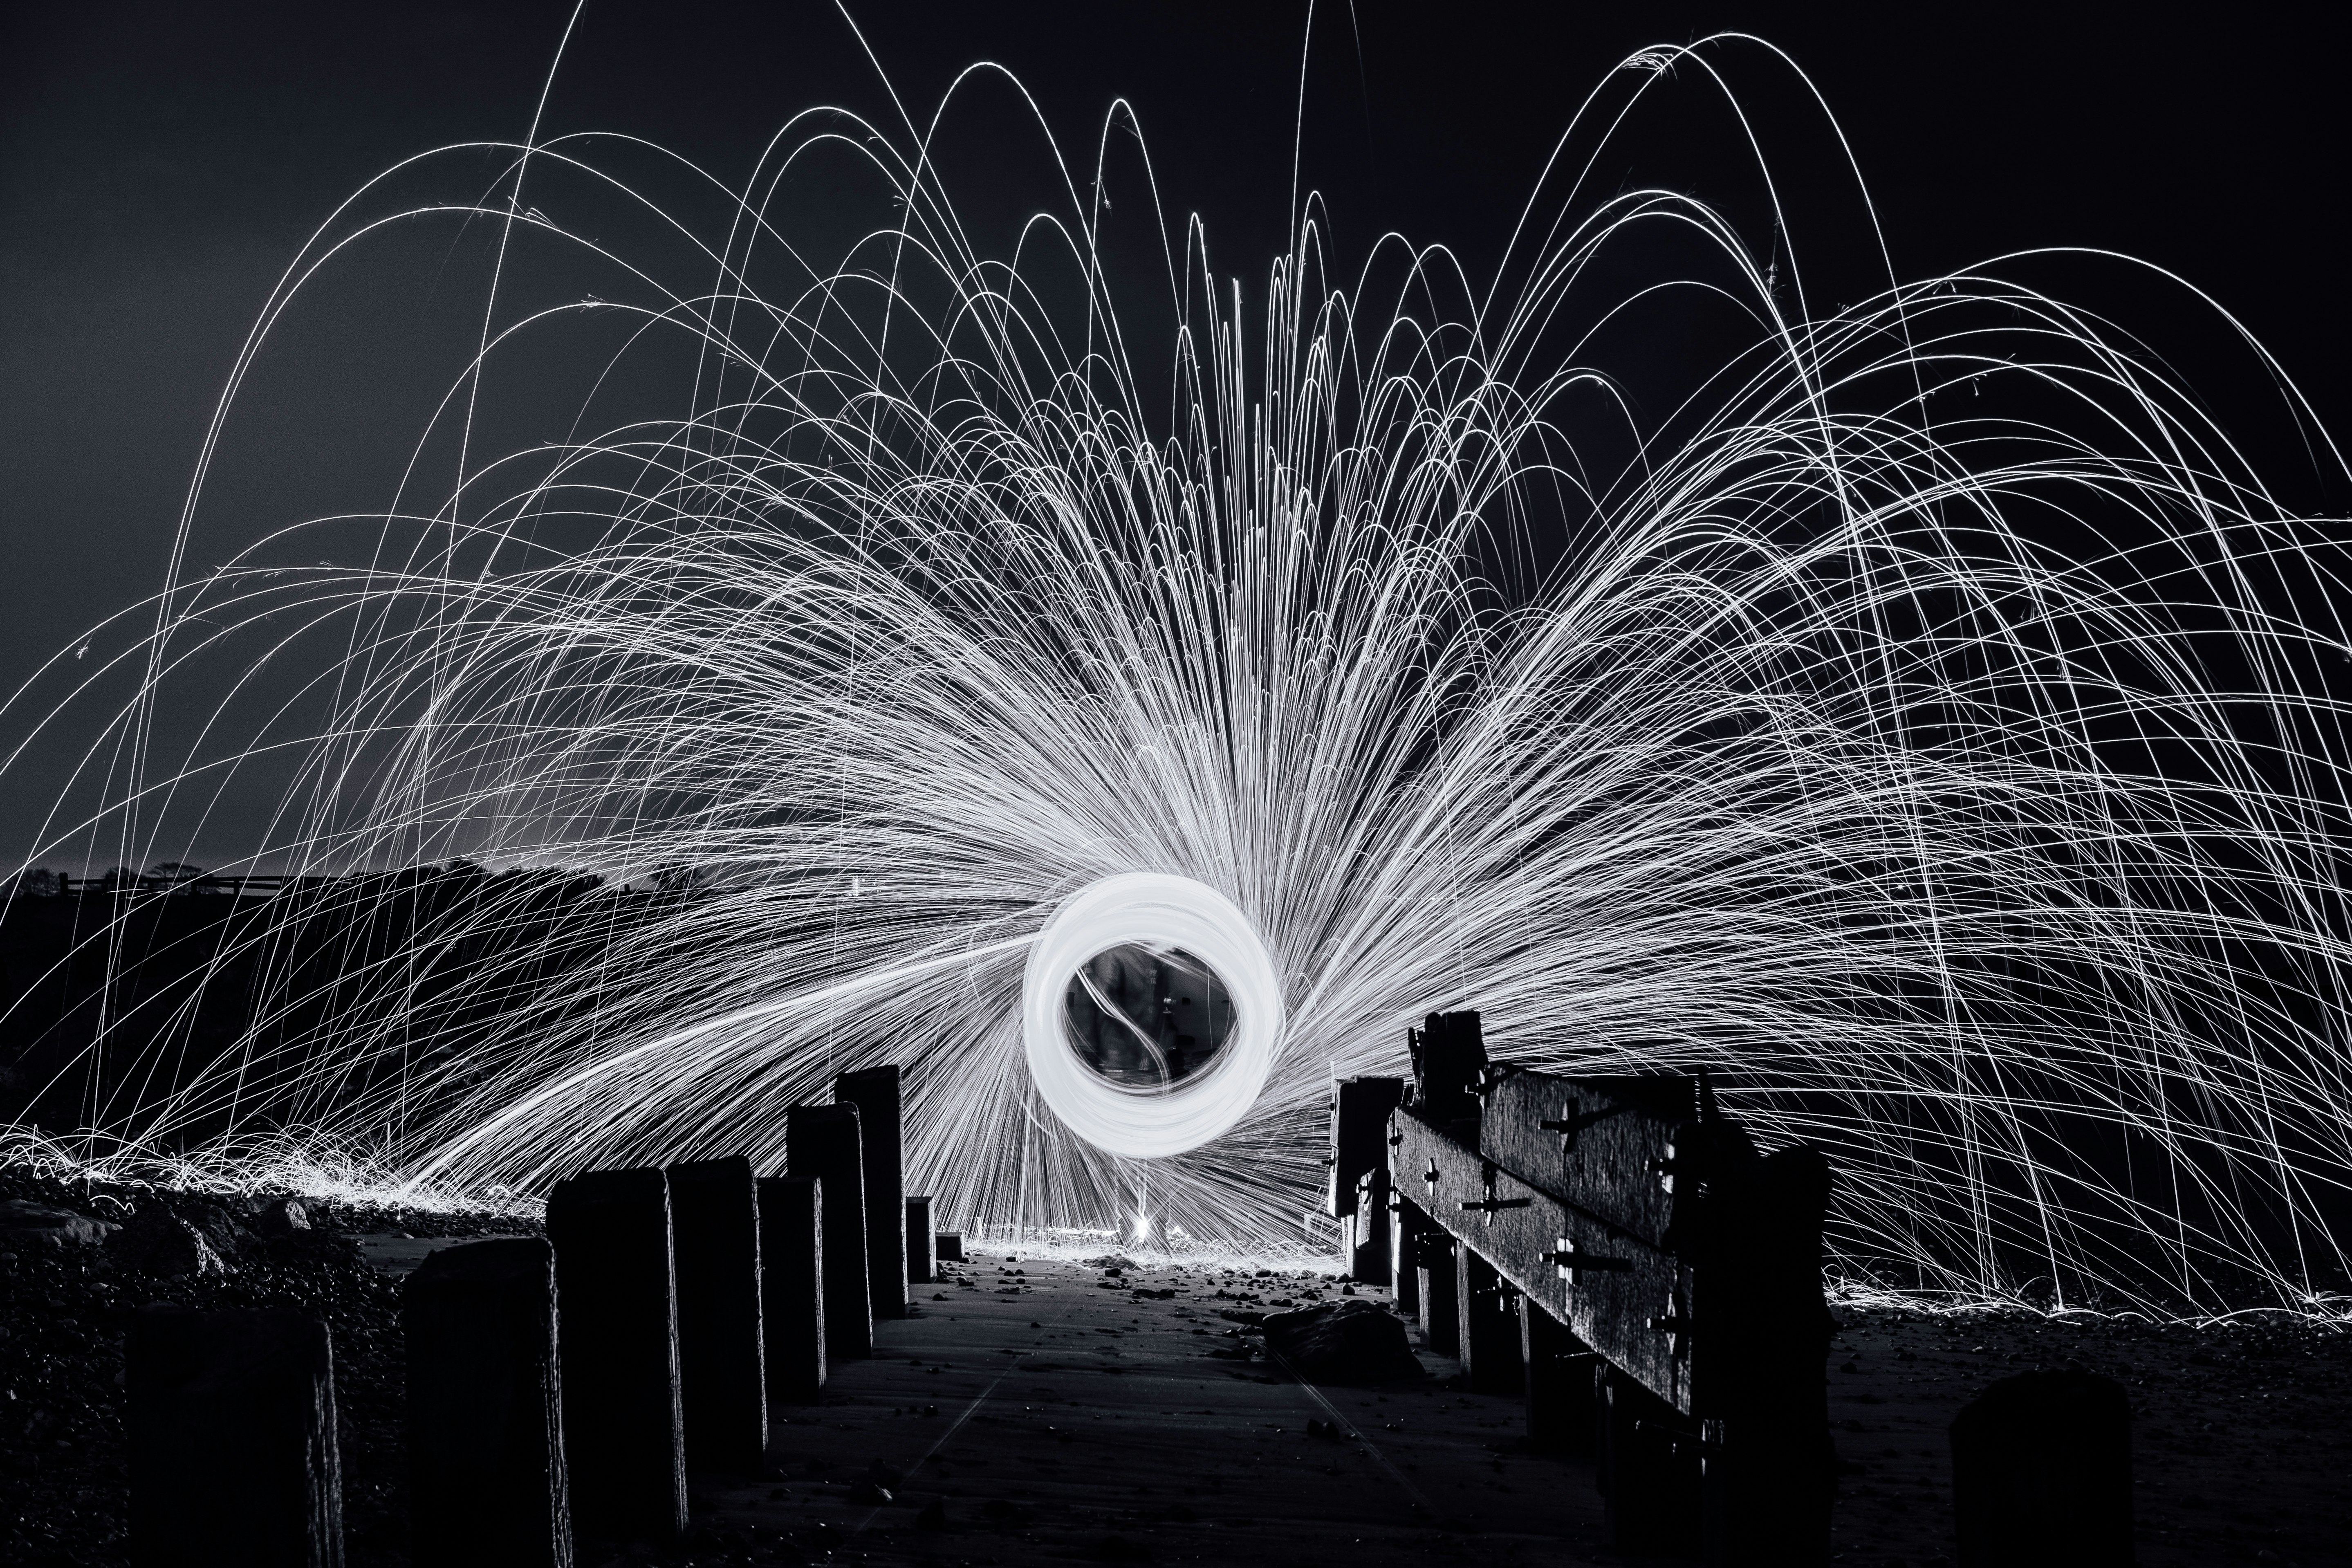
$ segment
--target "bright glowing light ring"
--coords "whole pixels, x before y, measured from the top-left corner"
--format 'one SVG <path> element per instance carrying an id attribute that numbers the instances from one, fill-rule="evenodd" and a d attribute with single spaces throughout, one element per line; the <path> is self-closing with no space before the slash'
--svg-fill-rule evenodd
<path id="1" fill-rule="evenodd" d="M 1254 924 L 1234 902 L 1203 883 L 1173 875 L 1134 873 L 1105 879 L 1066 899 L 1044 927 L 1030 952 L 1024 982 L 1024 1030 L 1028 1061 L 1038 1089 L 1061 1121 L 1080 1136 L 1109 1152 L 1140 1159 L 1173 1155 L 1205 1144 L 1234 1124 L 1259 1098 L 1279 1047 L 1286 1017 L 1279 979 Z M 1120 944 L 1181 948 L 1206 963 L 1223 981 L 1234 1015 L 1225 1043 L 1204 1070 L 1171 1089 L 1141 1091 L 1114 1084 L 1083 1063 L 1066 1040 L 1063 1016 L 1066 986 L 1081 963 Z"/>

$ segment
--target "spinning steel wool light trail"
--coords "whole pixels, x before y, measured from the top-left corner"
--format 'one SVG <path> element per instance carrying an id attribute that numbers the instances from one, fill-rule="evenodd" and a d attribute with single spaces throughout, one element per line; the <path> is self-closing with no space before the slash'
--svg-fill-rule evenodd
<path id="1" fill-rule="evenodd" d="M 991 1224 L 1155 1224 L 1238 1247 L 1282 1243 L 1314 1200 L 1328 1077 L 1402 1068 L 1405 1026 L 1433 1008 L 1477 1005 L 1499 1057 L 1569 1070 L 1701 1069 L 1767 1138 L 1818 1141 L 1840 1171 L 1833 1245 L 1849 1277 L 1948 1295 L 2332 1310 L 2352 1116 L 2347 1033 L 2340 530 L 2279 505 L 2229 438 L 2136 343 L 2033 286 L 2026 257 L 1816 310 L 1787 250 L 1759 258 L 1722 215 L 1682 194 L 1587 189 L 1627 105 L 1753 41 L 1719 40 L 1628 61 L 1578 117 L 1491 287 L 1392 238 L 1339 281 L 1311 202 L 1258 300 L 1217 281 L 1198 227 L 1163 242 L 1165 289 L 1112 284 L 1098 179 L 992 252 L 961 221 L 923 138 L 829 119 L 789 132 L 738 190 L 673 164 L 668 212 L 572 138 L 511 149 L 491 192 L 455 205 L 391 199 L 441 165 L 424 159 L 353 199 L 288 276 L 236 376 L 319 271 L 395 225 L 442 222 L 496 237 L 499 300 L 359 570 L 296 564 L 340 519 L 265 537 L 210 577 L 186 571 L 110 666 L 137 679 L 98 758 L 131 781 L 40 847 L 105 832 L 142 855 L 172 849 L 253 770 L 299 758 L 264 864 L 316 875 L 463 857 L 603 873 L 558 935 L 520 913 L 543 882 L 485 878 L 460 916 L 320 983 L 288 962 L 290 894 L 237 918 L 257 1001 L 251 1027 L 217 1060 L 92 1107 L 92 1123 L 147 1149 L 204 1129 L 216 1165 L 356 1148 L 386 1182 L 531 1192 L 584 1166 L 730 1152 L 779 1160 L 785 1108 L 846 1067 L 908 1064 L 912 1187 Z M 1074 1053 L 1060 1016 L 1073 973 L 1114 943 L 1204 962 L 1231 999 L 1232 1032 L 1181 1081 L 1114 1082 Z M 1636 405 L 1606 357 L 1667 300 L 1740 324 L 1679 404 Z M 890 220 L 820 265 L 794 239 L 791 176 L 822 157 L 859 159 Z M 595 335 L 571 437 L 492 437 L 500 395 L 574 374 L 551 345 Z M 425 980 L 457 942 L 490 956 L 452 985 Z M 530 966 L 602 920 L 592 962 Z M 600 268 L 613 298 L 579 298 L 573 262 Z M 1657 272 L 1659 233 L 1698 259 Z M 173 714 L 215 715 L 182 750 Z"/>

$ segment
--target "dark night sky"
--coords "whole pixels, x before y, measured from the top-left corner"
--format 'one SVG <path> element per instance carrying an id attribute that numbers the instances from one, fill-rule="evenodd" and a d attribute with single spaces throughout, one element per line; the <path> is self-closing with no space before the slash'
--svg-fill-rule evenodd
<path id="1" fill-rule="evenodd" d="M 1812 75 L 1856 149 L 1902 274 L 1913 277 L 2018 247 L 2106 246 L 2155 259 L 2208 289 L 2266 341 L 2338 432 L 2352 428 L 2351 337 L 2336 239 L 2347 198 L 2341 41 L 2243 5 L 2159 31 L 2148 8 L 2049 5 L 1770 9 L 1753 5 L 1327 5 L 1318 11 L 1307 109 L 1307 182 L 1330 195 L 1343 249 L 1391 226 L 1489 259 L 1577 100 L 1633 47 L 1734 27 L 1770 37 Z M 446 141 L 521 135 L 567 8 L 521 0 L 496 6 L 86 5 L 20 11 L 0 55 L 0 506 L 13 607 L 0 621 L 0 680 L 15 681 L 100 616 L 153 591 L 204 424 L 237 345 L 288 258 L 341 195 L 395 158 Z M 1304 4 L 858 5 L 857 14 L 908 103 L 933 103 L 955 67 L 982 57 L 1006 62 L 1037 92 L 1065 140 L 1085 147 L 1114 94 L 1138 104 L 1170 206 L 1205 213 L 1221 268 L 1257 286 L 1284 230 Z M 548 128 L 629 130 L 738 174 L 790 112 L 822 102 L 884 112 L 876 81 L 833 5 L 786 0 L 762 6 L 593 0 L 554 91 Z M 398 429 L 379 451 L 349 438 L 284 434 L 284 490 L 242 492 L 261 511 L 382 502 L 373 487 L 414 429 Z M 1791 190 L 1839 198 L 1801 136 L 1781 147 Z M 1683 165 L 1690 190 L 1707 196 L 1703 158 Z M 24 809 L 26 795 L 0 789 L 0 814 Z M 2118 308 L 2166 310 L 2125 289 Z"/>

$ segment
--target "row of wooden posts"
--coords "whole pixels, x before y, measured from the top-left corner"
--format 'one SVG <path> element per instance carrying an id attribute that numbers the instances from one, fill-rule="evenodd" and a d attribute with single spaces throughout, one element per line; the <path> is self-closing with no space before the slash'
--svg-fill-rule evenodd
<path id="1" fill-rule="evenodd" d="M 1524 1398 L 1529 1444 L 1592 1458 L 1616 1550 L 1724 1565 L 1826 1566 L 1838 1461 L 1827 1417 L 1826 1358 L 1835 1322 L 1824 1300 L 1822 1235 L 1832 1173 L 1820 1152 L 1800 1146 L 1762 1153 L 1698 1077 L 1574 1078 L 1488 1061 L 1475 1011 L 1433 1016 L 1410 1037 L 1413 1079 L 1360 1077 L 1334 1086 L 1328 1211 L 1339 1220 L 1354 1279 L 1391 1289 L 1433 1352 L 1457 1358 L 1473 1391 Z M 1957 1558 L 1962 1568 L 2111 1568 L 2133 1557 L 2128 1407 L 2120 1384 L 2086 1372 L 2028 1373 L 1992 1384 L 1952 1424 Z"/>
<path id="2" fill-rule="evenodd" d="M 770 1406 L 814 1404 L 831 1365 L 872 1355 L 874 1319 L 905 1317 L 908 1285 L 933 1281 L 940 1257 L 961 1259 L 961 1236 L 935 1233 L 929 1197 L 904 1195 L 900 1070 L 891 1066 L 838 1075 L 833 1102 L 789 1109 L 785 1173 L 763 1178 L 740 1156 L 659 1167 L 595 1171 L 559 1184 L 548 1201 L 545 1237 L 491 1238 L 437 1249 L 408 1279 L 404 1300 L 411 1559 L 440 1568 L 570 1568 L 575 1539 L 668 1541 L 687 1530 L 688 1469 L 757 1478 L 764 1470 Z M 134 1313 L 125 1350 L 132 1562 L 145 1567 L 339 1568 L 343 1559 L 331 1346 L 326 1324 L 293 1308 L 211 1311 L 157 1306 Z"/>

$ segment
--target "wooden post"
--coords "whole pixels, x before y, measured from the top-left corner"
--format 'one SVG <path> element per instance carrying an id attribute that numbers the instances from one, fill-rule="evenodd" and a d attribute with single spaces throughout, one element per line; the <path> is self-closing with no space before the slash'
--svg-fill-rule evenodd
<path id="1" fill-rule="evenodd" d="M 1389 1210 L 1391 1196 L 1385 1163 L 1362 1171 L 1357 1178 L 1352 1212 L 1346 1223 L 1352 1237 L 1349 1262 L 1350 1278 L 1358 1283 L 1387 1287 L 1391 1281 L 1391 1248 L 1392 1222 Z"/>
<path id="2" fill-rule="evenodd" d="M 325 1323 L 290 1308 L 206 1311 L 154 1304 L 131 1315 L 126 1346 L 127 1444 L 131 1562 L 143 1568 L 342 1568 L 343 1546 L 331 1340 Z"/>
<path id="3" fill-rule="evenodd" d="M 1385 1169 L 1387 1121 L 1402 1099 L 1405 1079 L 1388 1077 L 1362 1077 L 1337 1081 L 1334 1087 L 1328 1159 L 1329 1173 L 1327 1214 L 1342 1220 L 1357 1214 L 1360 1177 L 1369 1170 Z"/>
<path id="4" fill-rule="evenodd" d="M 569 1568 L 572 1561 L 567 1478 L 562 1444 L 553 1250 L 544 1239 L 504 1237 L 443 1248 L 428 1256 L 404 1284 L 403 1316 L 407 1375 L 410 1554 L 414 1561 L 467 1568 Z"/>
<path id="5" fill-rule="evenodd" d="M 910 1195 L 905 1198 L 906 1240 L 908 1262 L 908 1282 L 912 1283 L 932 1283 L 936 1281 L 936 1234 L 933 1229 L 932 1199 L 927 1195 Z"/>
<path id="6" fill-rule="evenodd" d="M 866 1253 L 868 1208 L 865 1194 L 860 1110 L 855 1103 L 795 1106 L 787 1110 L 788 1174 L 822 1181 L 824 1248 L 823 1253 L 826 1356 L 829 1369 L 845 1361 L 870 1358 L 873 1348 L 870 1279 Z M 895 1213 L 887 1231 L 895 1237 L 901 1229 Z"/>
<path id="7" fill-rule="evenodd" d="M 767 1434 L 759 1217 L 755 1180 L 749 1159 L 736 1156 L 669 1167 L 677 1275 L 681 1397 L 688 1468 L 756 1478 L 764 1471 Z"/>
<path id="8" fill-rule="evenodd" d="M 961 1263 L 965 1261 L 964 1237 L 962 1232 L 944 1231 L 934 1235 L 935 1262 L 949 1262 Z"/>
<path id="9" fill-rule="evenodd" d="M 1459 1321 L 1457 1333 L 1458 1353 L 1469 1388 L 1477 1393 L 1516 1397 L 1524 1394 L 1519 1345 L 1520 1331 L 1516 1292 L 1504 1281 L 1492 1265 L 1468 1246 L 1456 1243 L 1454 1300 Z"/>
<path id="10" fill-rule="evenodd" d="M 1460 1352 L 1459 1325 L 1456 1300 L 1456 1245 L 1452 1238 L 1433 1226 L 1419 1231 L 1414 1241 L 1416 1295 L 1424 1345 L 1434 1354 L 1456 1357 Z"/>
<path id="11" fill-rule="evenodd" d="M 1391 1199 L 1392 1290 L 1397 1311 L 1418 1318 L 1421 1303 L 1415 1250 L 1416 1237 L 1426 1223 L 1409 1202 L 1396 1193 L 1392 1184 Z"/>
<path id="12" fill-rule="evenodd" d="M 758 1190 L 768 1398 L 776 1404 L 816 1405 L 826 1373 L 822 1183 L 812 1178 L 761 1178 Z"/>
<path id="13" fill-rule="evenodd" d="M 1705 1226 L 1694 1226 L 1687 1253 L 1695 1264 L 1694 1313 L 1706 1325 L 1693 1353 L 1706 1395 L 1695 1411 L 1704 1418 L 1709 1555 L 1727 1563 L 1827 1564 L 1831 1561 L 1835 1455 L 1828 1436 L 1827 1352 L 1834 1326 L 1822 1297 L 1822 1233 L 1832 1178 L 1819 1152 L 1797 1145 L 1758 1158 L 1733 1142 L 1727 1158 L 1717 1156 Z"/>
<path id="14" fill-rule="evenodd" d="M 1421 1030 L 1408 1030 L 1408 1047 L 1413 1067 L 1415 1108 L 1423 1119 L 1475 1144 L 1480 1106 L 1475 1091 L 1487 1066 L 1479 1014 L 1473 1009 L 1429 1016 Z"/>
<path id="15" fill-rule="evenodd" d="M 1705 1518 L 1698 1437 L 1668 1405 L 1630 1375 L 1612 1366 L 1605 1369 L 1598 1389 L 1601 1401 L 1599 1476 L 1612 1547 L 1631 1555 L 1696 1557 L 1704 1551 Z"/>
<path id="16" fill-rule="evenodd" d="M 1596 1369 L 1601 1358 L 1530 1298 L 1518 1298 L 1521 1355 L 1526 1386 L 1526 1435 L 1531 1447 L 1585 1459 L 1594 1457 L 1597 1443 Z"/>
<path id="17" fill-rule="evenodd" d="M 2120 1568 L 2133 1561 L 2133 1518 L 2128 1404 L 2122 1384 L 2094 1373 L 2060 1371 L 2021 1373 L 1993 1384 L 1961 1411 L 1949 1426 L 1959 1568 Z"/>
<path id="18" fill-rule="evenodd" d="M 893 1064 L 836 1075 L 834 1090 L 835 1102 L 855 1105 L 859 1112 L 866 1256 L 872 1316 L 877 1320 L 906 1317 L 908 1281 L 904 1225 L 904 1173 L 900 1068 Z"/>
<path id="19" fill-rule="evenodd" d="M 677 1538 L 685 1531 L 688 1512 L 669 1193 L 664 1171 L 650 1168 L 592 1173 L 558 1184 L 547 1203 L 547 1234 L 556 1255 L 562 1422 L 574 1522 L 583 1535 L 604 1540 Z"/>

